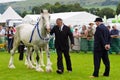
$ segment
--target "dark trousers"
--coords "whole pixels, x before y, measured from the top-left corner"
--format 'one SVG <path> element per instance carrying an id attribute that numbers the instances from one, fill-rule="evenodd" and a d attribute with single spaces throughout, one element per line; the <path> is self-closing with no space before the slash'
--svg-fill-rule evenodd
<path id="1" fill-rule="evenodd" d="M 11 39 L 8 38 L 8 52 L 10 53 L 10 51 L 13 47 L 13 38 L 9 38 Z"/>
<path id="2" fill-rule="evenodd" d="M 99 52 L 101 51 L 94 51 L 94 69 L 93 76 L 98 77 L 99 75 L 98 76 L 99 72 L 99 71 L 101 60 L 101 58 L 105 66 L 105 70 L 103 75 L 105 76 L 109 76 L 110 68 L 110 61 L 109 60 L 107 51 L 106 50 L 104 51 Z"/>
<path id="3" fill-rule="evenodd" d="M 67 70 L 72 71 L 71 62 L 69 53 L 69 49 L 67 50 L 62 50 L 56 49 L 57 53 L 57 68 L 63 71 L 64 71 L 63 61 L 62 52 L 64 55 L 67 67 Z"/>
<path id="4" fill-rule="evenodd" d="M 18 48 L 18 52 L 20 53 L 19 58 L 19 60 L 23 60 L 24 54 L 24 50 L 25 46 L 23 45 L 19 45 Z"/>

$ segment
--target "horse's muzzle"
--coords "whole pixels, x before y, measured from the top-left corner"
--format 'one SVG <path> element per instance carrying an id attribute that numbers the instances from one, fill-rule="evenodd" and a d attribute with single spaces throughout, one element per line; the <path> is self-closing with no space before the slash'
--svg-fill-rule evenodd
<path id="1" fill-rule="evenodd" d="M 52 28 L 48 27 L 46 29 L 48 33 L 52 30 L 50 29 Z"/>

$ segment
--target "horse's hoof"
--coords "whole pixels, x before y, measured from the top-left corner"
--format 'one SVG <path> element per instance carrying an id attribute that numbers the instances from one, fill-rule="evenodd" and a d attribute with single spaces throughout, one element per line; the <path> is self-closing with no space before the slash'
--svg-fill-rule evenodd
<path id="1" fill-rule="evenodd" d="M 52 72 L 52 68 L 50 67 L 46 67 L 46 72 Z"/>
<path id="2" fill-rule="evenodd" d="M 31 69 L 35 69 L 35 66 L 27 66 L 27 68 Z"/>
<path id="3" fill-rule="evenodd" d="M 43 72 L 45 71 L 41 68 L 36 68 L 36 71 L 39 72 Z"/>
<path id="4" fill-rule="evenodd" d="M 15 69 L 15 67 L 16 66 L 12 65 L 7 66 L 11 69 Z"/>

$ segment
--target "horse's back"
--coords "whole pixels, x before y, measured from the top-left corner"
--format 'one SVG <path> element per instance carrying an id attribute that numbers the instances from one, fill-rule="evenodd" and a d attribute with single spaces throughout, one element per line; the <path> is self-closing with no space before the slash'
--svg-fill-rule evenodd
<path id="1" fill-rule="evenodd" d="M 21 24 L 17 26 L 16 29 L 16 33 L 17 37 L 20 37 L 18 38 L 22 41 L 26 41 L 29 42 L 30 37 L 33 30 L 34 26 L 30 24 Z"/>

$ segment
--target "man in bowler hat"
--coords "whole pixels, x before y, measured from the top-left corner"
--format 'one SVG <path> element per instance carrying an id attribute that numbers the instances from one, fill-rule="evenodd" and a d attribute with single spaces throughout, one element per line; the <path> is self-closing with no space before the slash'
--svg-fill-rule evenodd
<path id="1" fill-rule="evenodd" d="M 101 58 L 105 66 L 105 70 L 103 74 L 103 76 L 107 76 L 108 77 L 109 76 L 110 68 L 110 63 L 108 55 L 108 51 L 110 48 L 110 36 L 109 31 L 106 26 L 101 22 L 103 22 L 102 18 L 96 18 L 95 21 L 96 25 L 97 25 L 95 34 L 94 35 L 94 71 L 92 76 L 90 76 L 90 78 L 94 78 L 99 76 L 99 73 Z"/>
<path id="2" fill-rule="evenodd" d="M 68 72 L 71 72 L 72 71 L 71 58 L 70 60 L 69 49 L 69 42 L 68 37 L 69 37 L 71 42 L 71 46 L 73 46 L 74 42 L 73 35 L 69 27 L 63 24 L 63 20 L 60 18 L 59 17 L 56 21 L 57 26 L 56 24 L 52 29 L 50 33 L 52 35 L 54 32 L 55 36 L 55 46 L 57 53 L 57 66 L 58 70 L 56 71 L 58 74 L 62 74 L 64 71 L 63 61 L 62 52 L 64 55 L 67 67 Z"/>

